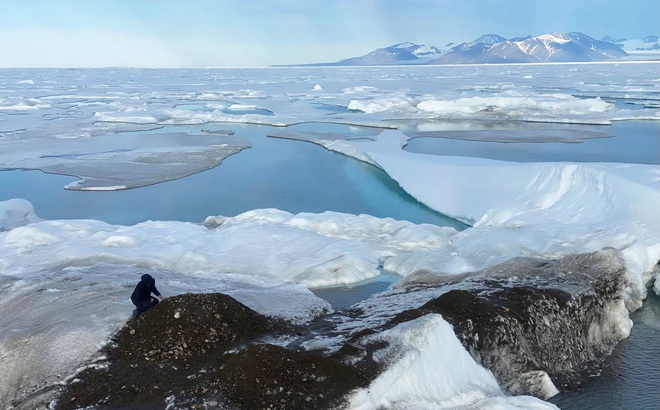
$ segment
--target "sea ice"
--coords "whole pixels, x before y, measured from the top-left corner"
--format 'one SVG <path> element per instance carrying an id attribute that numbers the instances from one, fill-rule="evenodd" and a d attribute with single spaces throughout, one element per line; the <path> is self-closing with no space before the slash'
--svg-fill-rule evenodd
<path id="1" fill-rule="evenodd" d="M 151 272 L 166 295 L 190 292 L 222 291 L 260 312 L 298 322 L 308 321 L 330 308 L 326 303 L 312 295 L 307 288 L 357 282 L 379 275 L 379 265 L 405 276 L 422 271 L 445 272 L 446 267 L 454 264 L 452 273 L 468 272 L 521 251 L 516 241 L 516 231 L 506 226 L 486 232 L 477 227 L 458 232 L 454 229 L 362 215 L 331 213 L 294 215 L 273 209 L 252 211 L 233 217 L 212 217 L 202 225 L 177 222 L 152 221 L 130 226 L 118 226 L 91 220 L 39 221 L 34 217 L 19 218 L 18 227 L 0 233 L 0 284 L 5 291 L 0 299 L 3 334 L 0 343 L 6 357 L 21 357 L 23 350 L 42 351 L 54 338 L 66 344 L 68 354 L 45 366 L 37 356 L 26 361 L 28 367 L 13 361 L 6 362 L 7 392 L 25 388 L 15 381 L 24 377 L 30 381 L 45 375 L 44 381 L 53 382 L 56 374 L 69 371 L 93 352 L 125 319 L 130 306 L 126 299 L 135 278 L 145 272 Z M 56 326 L 84 308 L 93 321 L 70 321 L 70 332 Z M 28 203 L 15 200 L 1 203 L 7 215 L 31 208 Z M 66 341 L 89 336 L 90 343 L 78 347 Z M 404 292 L 396 293 L 404 304 L 415 304 Z M 532 237 L 524 237 L 520 242 L 532 248 Z M 40 328 L 20 326 L 32 322 L 42 323 Z M 408 400 L 405 388 L 395 400 Z M 28 300 L 32 307 L 27 317 L 24 307 Z M 488 394 L 470 400 L 490 399 Z M 502 243 L 509 244 L 503 249 L 495 245 Z M 574 243 L 565 253 L 578 248 Z M 28 331 L 40 336 L 30 338 Z"/>
<path id="2" fill-rule="evenodd" d="M 199 135 L 183 133 L 124 133 L 117 135 L 103 135 L 90 138 L 60 138 L 35 150 L 33 138 L 47 139 L 47 130 L 38 135 L 34 132 L 18 133 L 4 139 L 13 143 L 5 147 L 0 155 L 0 166 L 6 168 L 39 169 L 45 172 L 77 176 L 82 179 L 66 186 L 67 189 L 80 190 L 113 190 L 139 187 L 182 177 L 215 167 L 228 157 L 250 147 L 249 143 L 235 137 L 210 134 Z"/>
<path id="3" fill-rule="evenodd" d="M 284 126 L 306 122 L 328 122 L 390 128 L 405 120 L 421 121 L 430 119 L 503 120 L 604 124 L 627 119 L 660 119 L 660 109 L 650 104 L 658 93 L 657 63 L 619 63 L 610 64 L 477 66 L 457 67 L 424 66 L 414 67 L 347 67 L 195 70 L 139 72 L 109 69 L 80 72 L 76 70 L 6 70 L 8 75 L 0 83 L 4 90 L 0 102 L 0 132 L 19 132 L 0 140 L 0 153 L 11 153 L 11 162 L 0 154 L 0 168 L 34 168 L 35 155 L 65 155 L 63 138 L 77 138 L 83 152 L 120 151 L 126 148 L 126 140 L 110 133 L 212 123 L 244 123 Z M 187 157 L 189 169 L 162 176 L 159 180 L 91 181 L 101 175 L 81 175 L 80 169 L 91 170 L 99 166 L 96 157 L 77 156 L 74 170 L 66 157 L 51 158 L 49 172 L 78 175 L 89 179 L 90 185 L 76 185 L 71 188 L 134 187 L 191 174 L 198 157 Z M 156 144 L 153 149 L 143 145 L 141 153 L 156 157 L 163 147 Z M 128 159 L 135 172 L 126 174 L 126 178 L 135 178 L 146 171 Z M 621 101 L 647 101 L 643 105 L 620 104 Z M 177 167 L 171 162 L 167 168 Z"/>
<path id="4" fill-rule="evenodd" d="M 35 222 L 0 234 L 0 264 L 5 275 L 28 277 L 57 266 L 76 266 L 99 262 L 134 265 L 156 270 L 173 271 L 196 276 L 221 276 L 226 273 L 234 273 L 279 281 L 296 282 L 311 287 L 317 287 L 356 283 L 380 275 L 379 267 L 385 259 L 398 254 L 418 250 L 443 249 L 456 232 L 453 228 L 385 219 L 364 215 L 351 215 L 332 212 L 293 215 L 287 212 L 270 209 L 250 211 L 232 218 L 221 218 L 219 222 L 206 221 L 205 226 L 218 226 L 210 229 L 200 225 L 180 222 L 149 221 L 132 226 L 119 226 L 91 220 L 67 220 Z M 8 214 L 15 214 L 30 204 L 18 200 L 1 203 Z"/>
<path id="5" fill-rule="evenodd" d="M 441 138 L 477 141 L 507 143 L 548 143 L 552 142 L 575 143 L 580 143 L 588 139 L 613 137 L 613 135 L 603 132 L 579 130 L 556 129 L 508 130 L 457 130 L 435 131 L 408 131 L 404 133 L 411 139 L 418 138 Z"/>

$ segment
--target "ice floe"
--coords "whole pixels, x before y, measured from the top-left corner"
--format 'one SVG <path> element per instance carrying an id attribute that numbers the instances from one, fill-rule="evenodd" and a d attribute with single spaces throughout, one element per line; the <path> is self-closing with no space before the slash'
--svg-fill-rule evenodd
<path id="1" fill-rule="evenodd" d="M 34 133 L 27 132 L 5 138 L 13 143 L 0 153 L 0 160 L 6 168 L 39 169 L 46 172 L 76 176 L 82 179 L 66 186 L 68 190 L 117 190 L 138 187 L 183 177 L 218 166 L 226 158 L 250 147 L 249 143 L 239 138 L 214 134 L 162 133 L 150 133 L 110 135 L 95 136 L 91 138 L 61 138 L 45 150 L 30 150 L 34 140 L 25 137 Z"/>
<path id="2" fill-rule="evenodd" d="M 398 131 L 386 130 L 374 140 L 351 141 L 344 138 L 329 140 L 329 136 L 320 136 L 316 142 L 330 149 L 370 163 L 384 170 L 410 194 L 433 209 L 474 226 L 452 237 L 450 250 L 442 252 L 413 253 L 392 258 L 384 263 L 385 269 L 406 276 L 415 270 L 423 269 L 443 274 L 456 274 L 491 266 L 513 256 L 535 256 L 553 258 L 570 253 L 590 252 L 609 246 L 622 251 L 628 265 L 630 285 L 628 301 L 631 310 L 639 307 L 646 293 L 646 287 L 656 274 L 653 269 L 660 259 L 660 217 L 653 206 L 660 201 L 659 176 L 657 166 L 633 164 L 579 163 L 516 163 L 477 158 L 449 157 L 409 153 L 401 149 L 409 138 Z"/>

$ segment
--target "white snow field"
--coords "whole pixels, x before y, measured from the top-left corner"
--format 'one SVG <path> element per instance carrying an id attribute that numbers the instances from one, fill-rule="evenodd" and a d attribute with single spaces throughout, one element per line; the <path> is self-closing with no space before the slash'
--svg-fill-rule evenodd
<path id="1" fill-rule="evenodd" d="M 551 258 L 609 247 L 621 250 L 627 265 L 629 282 L 618 326 L 629 329 L 628 312 L 639 307 L 651 283 L 660 295 L 660 213 L 660 168 L 656 165 L 609 163 L 515 163 L 476 158 L 415 154 L 402 150 L 409 137 L 398 131 L 388 130 L 370 139 L 353 140 L 345 136 L 309 134 L 303 138 L 379 167 L 417 200 L 438 211 L 473 225 L 465 231 L 386 218 L 330 212 L 293 214 L 275 209 L 256 209 L 233 217 L 211 216 L 202 224 L 173 221 L 148 221 L 127 227 L 89 219 L 41 220 L 29 202 L 13 197 L 11 187 L 0 187 L 0 407 L 8 407 L 13 400 L 49 392 L 94 358 L 97 351 L 127 319 L 132 309 L 128 296 L 141 274 L 152 273 L 165 296 L 189 292 L 224 292 L 263 314 L 305 324 L 332 308 L 311 292 L 313 288 L 360 283 L 388 271 L 412 282 L 419 271 L 440 276 L 467 274 L 520 255 Z M 207 132 L 206 125 L 214 122 L 267 124 L 282 127 L 303 122 L 327 122 L 391 128 L 413 119 L 422 133 L 429 121 L 530 121 L 552 123 L 606 124 L 626 120 L 660 120 L 660 63 L 555 64 L 541 65 L 150 70 L 108 69 L 101 70 L 3 69 L 0 78 L 0 169 L 38 169 L 82 178 L 68 189 L 117 190 L 179 178 L 216 166 L 226 157 L 250 146 L 246 139 Z M 393 342 L 389 354 L 379 358 L 390 365 L 369 389 L 354 393 L 351 408 L 557 408 L 536 398 L 504 396 L 492 375 L 471 359 L 442 318 L 433 314 L 376 336 Z M 574 142 L 595 136 L 568 135 Z M 548 138 L 566 139 L 567 134 L 556 133 Z"/>

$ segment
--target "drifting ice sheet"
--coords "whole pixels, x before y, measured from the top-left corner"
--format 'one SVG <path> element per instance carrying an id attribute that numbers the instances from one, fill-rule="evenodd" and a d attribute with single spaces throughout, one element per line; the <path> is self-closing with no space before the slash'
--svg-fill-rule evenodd
<path id="1" fill-rule="evenodd" d="M 383 169 L 411 195 L 431 208 L 475 226 L 452 237 L 448 252 L 419 252 L 396 256 L 384 262 L 385 269 L 405 276 L 417 270 L 427 270 L 442 275 L 463 273 L 488 267 L 515 256 L 532 256 L 553 258 L 572 253 L 587 253 L 609 246 L 622 250 L 628 266 L 630 285 L 627 302 L 630 309 L 638 308 L 646 294 L 646 287 L 657 273 L 653 269 L 660 259 L 660 215 L 656 211 L 656 204 L 660 202 L 660 172 L 656 166 L 612 163 L 515 163 L 476 158 L 448 157 L 409 153 L 401 149 L 409 139 L 399 131 L 386 130 L 374 141 L 348 141 L 342 138 L 330 142 L 326 136 L 315 141 L 326 148 L 354 157 Z"/>
<path id="2" fill-rule="evenodd" d="M 6 139 L 14 142 L 0 152 L 0 168 L 38 169 L 45 172 L 78 176 L 81 180 L 65 186 L 69 190 L 115 190 L 140 187 L 183 177 L 218 166 L 226 158 L 251 146 L 248 142 L 235 137 L 210 134 L 198 135 L 183 133 L 124 134 L 96 136 L 92 138 L 65 138 L 56 140 L 51 144 L 46 144 L 35 150 L 31 133 L 21 133 Z"/>

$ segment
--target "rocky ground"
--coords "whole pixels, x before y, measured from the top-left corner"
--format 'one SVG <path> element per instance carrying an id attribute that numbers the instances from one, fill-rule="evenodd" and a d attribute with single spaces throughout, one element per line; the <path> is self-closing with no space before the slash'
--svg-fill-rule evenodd
<path id="1" fill-rule="evenodd" d="M 276 408 L 321 408 L 340 403 L 343 394 L 368 382 L 369 377 L 337 360 L 308 352 L 292 350 L 269 344 L 260 343 L 260 337 L 277 335 L 287 332 L 295 334 L 297 329 L 269 320 L 224 294 L 187 294 L 166 299 L 138 318 L 130 320 L 103 352 L 107 357 L 107 367 L 90 368 L 80 373 L 74 381 L 67 386 L 57 401 L 57 409 L 71 409 L 92 406 L 102 408 L 163 409 L 167 403 L 174 408 L 224 408 L 235 409 Z"/>
<path id="2" fill-rule="evenodd" d="M 273 321 L 251 310 L 230 297 L 222 294 L 187 294 L 166 299 L 137 319 L 131 319 L 103 351 L 106 359 L 84 370 L 62 390 L 55 408 L 148 409 L 207 408 L 240 409 L 276 408 L 285 409 L 330 409 L 346 407 L 346 397 L 352 390 L 367 386 L 387 364 L 373 361 L 374 353 L 386 346 L 383 342 L 373 342 L 366 336 L 430 313 L 440 313 L 454 328 L 459 339 L 477 362 L 492 370 L 503 388 L 510 393 L 548 396 L 547 380 L 551 379 L 561 391 L 578 388 L 587 374 L 594 371 L 622 336 L 610 314 L 622 305 L 621 296 L 625 283 L 625 269 L 613 249 L 589 254 L 571 256 L 558 261 L 519 260 L 495 267 L 461 284 L 462 289 L 446 290 L 448 283 L 418 283 L 403 292 L 411 298 L 417 292 L 429 295 L 428 288 L 437 289 L 439 296 L 428 298 L 412 309 L 393 311 L 388 320 L 346 332 L 340 349 L 318 352 L 294 349 L 301 341 L 314 335 L 332 334 L 335 338 L 340 332 L 334 323 L 323 318 L 303 328 Z M 371 313 L 358 307 L 342 314 L 344 323 Z M 285 347 L 267 343 L 273 340 L 286 340 Z M 378 304 L 388 303 L 386 294 Z"/>

